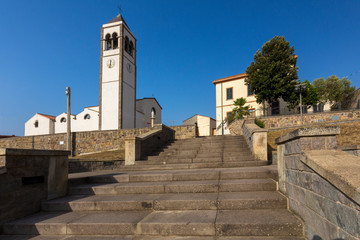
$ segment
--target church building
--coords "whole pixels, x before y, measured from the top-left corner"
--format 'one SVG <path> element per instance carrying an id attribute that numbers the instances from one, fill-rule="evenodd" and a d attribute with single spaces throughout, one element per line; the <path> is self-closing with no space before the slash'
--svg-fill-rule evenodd
<path id="1" fill-rule="evenodd" d="M 113 130 L 150 127 L 151 120 L 151 116 L 155 115 L 155 124 L 161 124 L 161 114 L 162 108 L 155 98 L 150 98 L 136 99 L 136 82 L 137 78 L 136 73 L 137 68 L 136 61 L 136 39 L 130 29 L 121 15 L 121 13 L 108 23 L 103 25 L 101 29 L 100 60 L 99 106 L 85 107 L 83 112 L 76 115 L 71 115 L 71 131 L 75 132 L 105 130 Z M 64 133 L 66 132 L 67 113 L 63 113 L 57 116 L 53 116 L 37 113 L 25 123 L 25 136 Z"/>

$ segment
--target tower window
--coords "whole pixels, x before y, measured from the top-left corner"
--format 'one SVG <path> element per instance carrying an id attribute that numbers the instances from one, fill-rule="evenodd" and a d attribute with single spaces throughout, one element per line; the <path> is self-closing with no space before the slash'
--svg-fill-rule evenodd
<path id="1" fill-rule="evenodd" d="M 34 124 L 35 128 L 38 128 L 39 124 L 38 120 L 36 120 Z"/>
<path id="2" fill-rule="evenodd" d="M 133 50 L 134 48 L 133 43 L 134 42 L 130 41 L 129 48 L 129 52 L 128 52 L 132 57 Z"/>
<path id="3" fill-rule="evenodd" d="M 114 32 L 112 35 L 113 47 L 113 49 L 117 49 L 118 47 L 118 40 L 117 33 Z"/>
<path id="4" fill-rule="evenodd" d="M 84 117 L 85 120 L 89 120 L 91 118 L 90 114 L 86 114 Z"/>
<path id="5" fill-rule="evenodd" d="M 129 50 L 129 39 L 126 35 L 125 40 L 125 52 L 127 52 L 128 54 Z"/>
<path id="6" fill-rule="evenodd" d="M 110 50 L 111 48 L 111 39 L 109 38 L 111 38 L 110 34 L 107 34 L 105 38 L 105 42 L 106 46 L 105 47 L 106 50 Z"/>
<path id="7" fill-rule="evenodd" d="M 64 117 L 63 116 L 60 120 L 60 123 L 65 123 L 66 122 L 66 118 Z"/>

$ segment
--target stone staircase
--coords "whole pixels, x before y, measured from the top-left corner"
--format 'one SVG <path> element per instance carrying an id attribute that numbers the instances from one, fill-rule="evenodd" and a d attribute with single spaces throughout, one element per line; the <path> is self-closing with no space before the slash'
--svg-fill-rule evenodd
<path id="1" fill-rule="evenodd" d="M 70 178 L 69 194 L 65 197 L 43 202 L 41 212 L 34 215 L 4 224 L 4 235 L 0 239 L 67 240 L 83 239 L 120 240 L 150 240 L 154 239 L 167 240 L 173 239 L 180 240 L 198 239 L 203 240 L 219 240 L 252 239 L 260 240 L 291 239 L 298 240 L 303 239 L 303 224 L 297 217 L 287 210 L 287 199 L 276 190 L 276 169 L 261 161 L 254 160 L 242 136 L 222 136 L 201 138 L 176 141 L 167 147 L 157 156 L 149 156 L 147 161 L 139 161 L 133 166 L 126 166 L 118 171 L 108 171 L 72 174 Z"/>

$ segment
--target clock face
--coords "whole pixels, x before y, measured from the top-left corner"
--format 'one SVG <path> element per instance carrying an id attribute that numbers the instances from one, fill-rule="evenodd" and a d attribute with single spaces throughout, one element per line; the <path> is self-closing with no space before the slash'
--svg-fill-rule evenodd
<path id="1" fill-rule="evenodd" d="M 133 68 L 130 63 L 127 63 L 126 66 L 127 71 L 130 73 L 134 72 L 133 71 Z"/>
<path id="2" fill-rule="evenodd" d="M 109 69 L 110 68 L 114 67 L 115 63 L 115 60 L 111 58 L 107 61 L 107 65 Z"/>

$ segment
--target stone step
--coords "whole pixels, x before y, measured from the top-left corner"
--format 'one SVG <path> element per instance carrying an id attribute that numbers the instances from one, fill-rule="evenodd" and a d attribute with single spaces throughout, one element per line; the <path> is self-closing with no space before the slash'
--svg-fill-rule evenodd
<path id="1" fill-rule="evenodd" d="M 69 195 L 108 195 L 131 194 L 152 194 L 175 193 L 201 193 L 228 192 L 253 191 L 276 191 L 276 182 L 271 179 L 236 179 L 234 180 L 227 180 L 187 181 L 157 182 L 139 182 L 121 183 L 99 184 L 87 184 L 69 187 Z"/>
<path id="2" fill-rule="evenodd" d="M 76 184 L 95 183 L 114 183 L 137 182 L 176 181 L 217 180 L 242 179 L 263 178 L 269 178 L 276 179 L 277 173 L 277 168 L 273 166 L 262 166 L 258 167 L 225 168 L 203 169 L 172 170 L 136 171 L 132 172 L 110 171 L 105 171 L 89 173 L 81 173 L 71 174 L 69 182 L 72 185 Z"/>
<path id="3" fill-rule="evenodd" d="M 125 236 L 114 235 L 98 236 L 100 235 L 95 236 L 87 235 L 53 235 L 40 236 L 18 235 L 2 235 L 2 240 L 305 240 L 305 238 L 299 237 L 266 237 L 267 236 L 260 237 L 238 236 L 219 236 L 221 237 L 215 236 L 141 236 L 139 235 L 134 236 L 123 235 Z"/>
<path id="4" fill-rule="evenodd" d="M 42 211 L 123 211 L 146 210 L 227 210 L 250 209 L 287 209 L 287 199 L 278 192 L 270 191 L 259 191 L 257 192 L 234 192 L 206 193 L 160 194 L 138 194 L 116 195 L 78 195 L 70 196 L 42 202 Z"/>
<path id="5" fill-rule="evenodd" d="M 128 235 L 165 236 L 276 236 L 302 236 L 303 232 L 303 226 L 299 219 L 285 209 L 263 209 L 261 210 L 214 210 L 162 211 L 98 211 L 66 212 L 42 212 L 32 216 L 6 223 L 3 228 L 5 234 L 36 235 Z"/>

